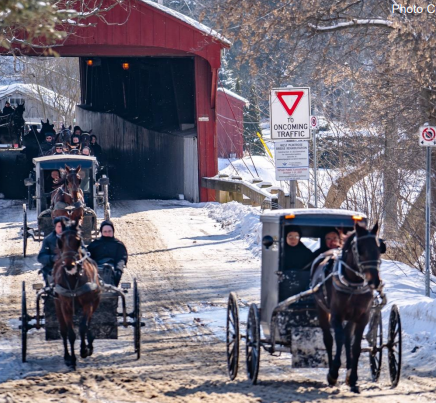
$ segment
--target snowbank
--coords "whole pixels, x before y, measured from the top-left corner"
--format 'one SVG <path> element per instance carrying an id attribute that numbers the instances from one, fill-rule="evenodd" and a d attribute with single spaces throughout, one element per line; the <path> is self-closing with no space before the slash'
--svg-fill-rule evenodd
<path id="1" fill-rule="evenodd" d="M 226 204 L 212 203 L 206 204 L 205 208 L 208 212 L 209 216 L 219 222 L 223 228 L 225 228 L 238 234 L 240 238 L 244 239 L 247 244 L 247 249 L 251 251 L 255 257 L 260 257 L 261 247 L 260 249 L 261 239 L 261 224 L 259 218 L 261 213 L 259 208 L 254 208 L 243 205 L 237 202 L 231 202 Z"/>

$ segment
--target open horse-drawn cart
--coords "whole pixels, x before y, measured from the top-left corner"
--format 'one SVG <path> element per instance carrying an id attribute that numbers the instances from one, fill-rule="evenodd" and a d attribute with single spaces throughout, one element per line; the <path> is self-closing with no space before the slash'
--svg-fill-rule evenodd
<path id="1" fill-rule="evenodd" d="M 23 255 L 26 256 L 28 238 L 31 237 L 35 240 L 40 241 L 53 230 L 53 217 L 52 219 L 53 208 L 51 205 L 51 197 L 54 190 L 53 177 L 67 166 L 72 169 L 81 167 L 80 171 L 81 181 L 80 187 L 83 192 L 85 204 L 83 222 L 81 228 L 84 242 L 88 243 L 97 236 L 97 216 L 95 211 L 99 205 L 103 207 L 104 211 L 104 219 L 110 219 L 110 207 L 108 197 L 108 191 L 109 179 L 104 175 L 97 181 L 98 165 L 96 158 L 92 156 L 72 155 L 53 155 L 35 158 L 34 157 L 33 162 L 35 166 L 35 180 L 28 178 L 24 181 L 25 186 L 31 187 L 35 186 L 34 198 L 36 201 L 37 223 L 37 228 L 29 228 L 27 221 L 27 207 L 23 204 Z"/>
<path id="2" fill-rule="evenodd" d="M 356 220 L 366 225 L 366 217 L 362 214 L 343 210 L 295 209 L 265 213 L 261 216 L 262 228 L 262 253 L 261 300 L 260 307 L 253 303 L 249 308 L 245 335 L 240 335 L 240 321 L 237 295 L 233 292 L 229 294 L 227 313 L 227 354 L 228 374 L 231 380 L 236 378 L 238 370 L 240 339 L 246 339 L 246 364 L 248 378 L 255 384 L 258 378 L 261 348 L 271 355 L 276 353 L 287 352 L 292 354 L 292 364 L 293 368 L 314 367 L 327 367 L 327 356 L 314 295 L 323 285 L 311 285 L 311 268 L 297 270 L 285 266 L 286 236 L 292 226 L 298 226 L 301 230 L 302 241 L 313 250 L 318 248 L 325 249 L 325 235 L 335 229 L 341 228 L 344 233 L 353 231 Z M 367 346 L 363 345 L 362 352 L 369 353 L 370 369 L 373 381 L 378 381 L 381 369 L 383 349 L 387 347 L 390 377 L 392 385 L 396 386 L 400 378 L 401 364 L 401 323 L 398 308 L 394 305 L 391 310 L 388 328 L 387 340 L 383 342 L 383 328 L 381 318 L 381 310 L 386 304 L 386 299 L 383 294 L 374 290 L 374 300 L 365 336 Z"/>
<path id="3" fill-rule="evenodd" d="M 133 297 L 132 310 L 128 313 L 125 293 L 126 295 L 131 288 L 131 283 L 121 283 L 121 287 L 116 287 L 108 282 L 103 287 L 103 291 L 100 303 L 92 318 L 90 329 L 95 339 L 118 339 L 118 327 L 133 327 L 134 333 L 134 352 L 139 360 L 141 352 L 140 344 L 141 336 L 141 327 L 145 325 L 141 320 L 140 297 L 136 279 L 133 280 Z M 27 306 L 27 297 L 24 281 L 22 284 L 22 307 L 20 320 L 21 324 L 20 326 L 22 341 L 22 362 L 26 362 L 27 356 L 27 341 L 29 329 L 45 329 L 45 340 L 60 340 L 59 324 L 55 310 L 55 292 L 57 292 L 53 286 L 45 287 L 41 284 L 34 284 L 32 289 L 36 290 L 36 311 L 35 315 L 30 315 Z M 80 306 L 77 307 L 74 317 L 75 328 L 79 329 L 79 321 L 82 314 Z M 100 277 L 104 279 L 108 277 L 105 272 L 99 269 Z M 118 312 L 119 299 L 121 303 L 122 311 Z"/>

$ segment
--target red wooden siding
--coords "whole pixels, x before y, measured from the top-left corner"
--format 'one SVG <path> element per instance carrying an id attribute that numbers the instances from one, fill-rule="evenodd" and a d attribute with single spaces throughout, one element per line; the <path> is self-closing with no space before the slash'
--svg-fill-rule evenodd
<path id="1" fill-rule="evenodd" d="M 218 151 L 218 158 L 230 158 L 232 154 L 236 154 L 236 158 L 242 158 L 243 154 L 243 110 L 245 106 L 245 102 L 240 99 L 234 97 L 230 94 L 220 90 L 217 93 L 217 101 L 216 105 L 217 117 L 217 129 Z"/>

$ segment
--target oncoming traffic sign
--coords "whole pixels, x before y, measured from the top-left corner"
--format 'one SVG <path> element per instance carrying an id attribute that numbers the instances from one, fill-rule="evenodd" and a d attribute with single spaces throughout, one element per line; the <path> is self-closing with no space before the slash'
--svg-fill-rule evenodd
<path id="1" fill-rule="evenodd" d="M 310 116 L 310 88 L 277 88 L 271 90 L 270 99 L 271 136 L 271 140 L 284 140 L 288 139 L 295 140 L 306 140 L 310 139 L 310 131 L 311 127 Z"/>

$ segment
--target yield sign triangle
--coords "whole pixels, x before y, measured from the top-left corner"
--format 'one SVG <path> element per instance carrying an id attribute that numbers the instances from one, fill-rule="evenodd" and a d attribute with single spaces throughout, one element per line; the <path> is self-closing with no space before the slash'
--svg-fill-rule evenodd
<path id="1" fill-rule="evenodd" d="M 278 92 L 276 93 L 277 97 L 282 105 L 285 109 L 289 116 L 292 116 L 293 113 L 297 107 L 304 94 L 304 91 L 287 91 L 283 92 Z M 287 99 L 287 101 L 282 97 L 288 97 L 290 96 L 297 97 L 295 98 Z"/>

